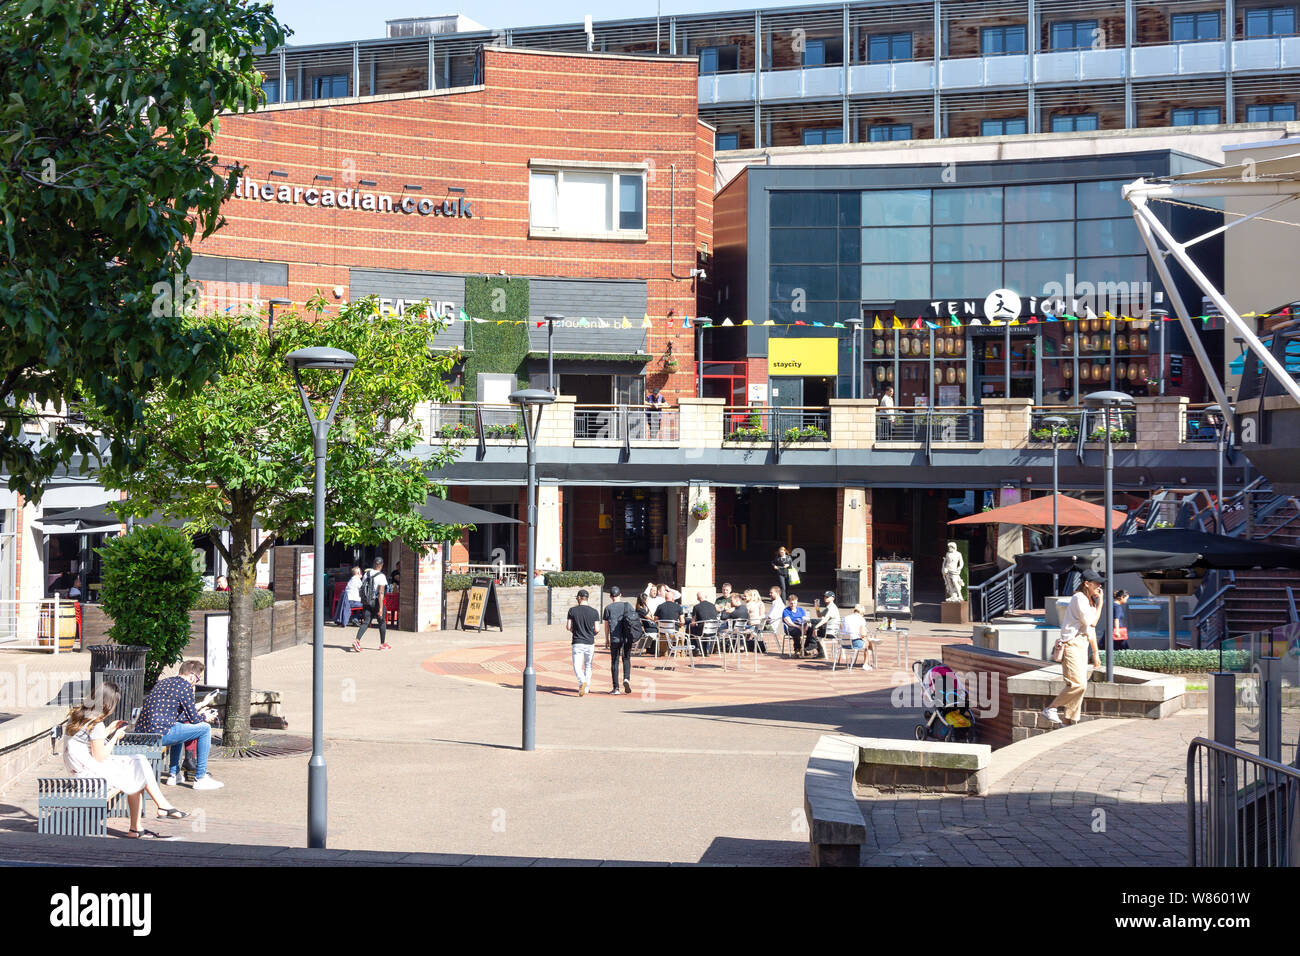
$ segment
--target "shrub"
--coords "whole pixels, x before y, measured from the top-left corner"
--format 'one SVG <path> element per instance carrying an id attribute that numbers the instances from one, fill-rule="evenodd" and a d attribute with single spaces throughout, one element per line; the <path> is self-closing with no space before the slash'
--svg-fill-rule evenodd
<path id="1" fill-rule="evenodd" d="M 1126 443 L 1132 440 L 1130 432 L 1124 429 L 1116 428 L 1110 429 L 1110 438 L 1113 443 Z M 1106 437 L 1106 429 L 1103 427 L 1098 427 L 1090 433 L 1089 440 L 1095 442 L 1103 442 Z"/>
<path id="2" fill-rule="evenodd" d="M 114 623 L 108 631 L 109 639 L 120 644 L 148 647 L 145 678 L 146 690 L 152 687 L 164 670 L 179 661 L 190 638 L 190 612 L 203 588 L 200 573 L 196 567 L 192 542 L 182 531 L 162 525 L 137 526 L 126 535 L 108 539 L 98 552 L 103 558 L 101 604 Z"/>
<path id="3" fill-rule="evenodd" d="M 214 591 L 202 591 L 196 599 L 192 609 L 199 610 L 229 610 L 230 604 L 230 592 Z M 253 602 L 254 610 L 263 610 L 270 607 L 275 601 L 274 593 L 264 588 L 256 588 L 253 592 Z"/>
<path id="4" fill-rule="evenodd" d="M 461 574 L 445 574 L 443 580 L 443 590 L 446 592 L 463 591 L 468 590 L 471 586 L 473 578 L 471 575 Z"/>
<path id="5" fill-rule="evenodd" d="M 1078 436 L 1078 427 L 1068 426 L 1057 428 L 1057 440 L 1062 443 L 1076 440 Z M 1035 441 L 1050 442 L 1052 436 L 1050 427 L 1039 427 L 1031 430 L 1031 439 Z"/>
<path id="6" fill-rule="evenodd" d="M 796 426 L 786 429 L 783 436 L 785 442 L 790 443 L 808 441 L 824 441 L 829 439 L 828 433 L 819 427 L 810 425 Z"/>
<path id="7" fill-rule="evenodd" d="M 602 587 L 605 580 L 603 573 L 588 571 L 554 571 L 544 573 L 544 581 L 546 586 L 563 588 L 572 587 Z"/>
<path id="8" fill-rule="evenodd" d="M 445 439 L 468 439 L 474 437 L 474 431 L 473 427 L 463 422 L 458 422 L 445 425 L 440 428 L 438 432 L 438 436 Z"/>
<path id="9" fill-rule="evenodd" d="M 1145 650 L 1131 650 L 1116 651 L 1115 666 L 1169 674 L 1217 672 L 1221 666 L 1230 670 L 1241 669 L 1249 665 L 1249 652 L 1236 650 L 1222 651 L 1209 649 Z M 1104 658 L 1105 651 L 1102 647 L 1101 652 Z"/>
<path id="10" fill-rule="evenodd" d="M 489 438 L 506 439 L 517 439 L 523 437 L 522 425 L 518 422 L 512 423 L 499 423 L 486 426 L 485 431 L 485 437 Z"/>
<path id="11" fill-rule="evenodd" d="M 743 441 L 756 442 L 767 441 L 770 437 L 767 431 L 760 426 L 746 425 L 748 426 L 741 426 L 725 436 L 725 441 Z"/>

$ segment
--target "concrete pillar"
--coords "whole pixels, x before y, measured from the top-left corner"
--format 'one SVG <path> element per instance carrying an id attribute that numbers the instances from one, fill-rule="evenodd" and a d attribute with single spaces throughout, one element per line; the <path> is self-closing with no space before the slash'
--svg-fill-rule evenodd
<path id="1" fill-rule="evenodd" d="M 710 595 L 715 591 L 716 508 L 716 492 L 709 486 L 694 486 L 688 489 L 678 489 L 679 540 L 682 544 L 680 548 L 679 574 L 683 593 L 692 595 L 698 590 Z M 696 518 L 690 513 L 692 506 L 698 501 L 708 502 L 709 514 L 706 518 Z"/>
<path id="2" fill-rule="evenodd" d="M 870 611 L 874 609 L 871 584 L 872 558 L 872 503 L 871 490 L 863 488 L 837 488 L 836 522 L 840 530 L 837 551 L 837 568 L 859 570 L 859 602 Z"/>
<path id="3" fill-rule="evenodd" d="M 561 489 L 556 485 L 541 484 L 538 488 L 537 568 L 545 571 L 562 569 L 562 526 Z"/>

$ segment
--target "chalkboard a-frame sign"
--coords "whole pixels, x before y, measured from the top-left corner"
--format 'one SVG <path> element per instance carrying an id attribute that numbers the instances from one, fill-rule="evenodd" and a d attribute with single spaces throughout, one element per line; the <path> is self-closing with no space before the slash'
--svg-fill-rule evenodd
<path id="1" fill-rule="evenodd" d="M 468 592 L 468 597 L 462 606 L 460 625 L 460 629 L 471 629 L 482 630 L 493 626 L 503 631 L 503 626 L 494 579 L 488 576 L 474 577 Z"/>

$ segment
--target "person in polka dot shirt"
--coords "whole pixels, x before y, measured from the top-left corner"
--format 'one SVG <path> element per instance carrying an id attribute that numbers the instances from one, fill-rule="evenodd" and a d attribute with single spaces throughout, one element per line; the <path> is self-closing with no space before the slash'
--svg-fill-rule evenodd
<path id="1" fill-rule="evenodd" d="M 194 690 L 204 670 L 203 664 L 197 661 L 184 661 L 180 666 L 178 675 L 158 681 L 145 700 L 135 726 L 136 733 L 156 733 L 162 735 L 161 744 L 170 749 L 168 786 L 180 783 L 180 764 L 185 744 L 192 740 L 196 742 L 196 770 L 193 788 L 197 790 L 214 790 L 225 786 L 206 773 L 211 744 L 211 722 L 216 716 L 215 710 L 205 710 L 201 715 L 194 706 Z"/>

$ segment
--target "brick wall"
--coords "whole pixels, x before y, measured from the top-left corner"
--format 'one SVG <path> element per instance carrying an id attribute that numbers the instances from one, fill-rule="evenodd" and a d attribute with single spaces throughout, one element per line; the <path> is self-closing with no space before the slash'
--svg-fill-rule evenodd
<path id="1" fill-rule="evenodd" d="M 961 674 L 977 674 L 980 685 L 989 688 L 997 704 L 993 714 L 977 714 L 978 742 L 990 744 L 995 749 L 1010 744 L 1013 740 L 1014 721 L 1014 705 L 1006 679 L 1011 676 L 1042 668 L 1050 663 L 1009 653 L 960 645 L 946 645 L 941 650 L 942 662 Z"/>
<path id="2" fill-rule="evenodd" d="M 712 136 L 697 118 L 697 65 L 694 60 L 567 54 L 490 47 L 484 51 L 484 87 L 362 102 L 287 104 L 223 118 L 214 149 L 224 162 L 245 164 L 250 179 L 280 187 L 356 188 L 401 200 L 406 183 L 423 187 L 406 195 L 435 201 L 462 196 L 471 203 L 472 218 L 335 209 L 233 197 L 224 205 L 227 226 L 195 248 L 200 254 L 288 263 L 287 286 L 259 289 L 262 300 L 281 295 L 300 303 L 321 288 L 332 305 L 335 285 L 349 296 L 349 266 L 447 273 L 644 280 L 647 284 L 650 354 L 662 356 L 670 342 L 682 368 L 661 381 L 668 399 L 693 393 L 693 331 L 681 328 L 681 316 L 697 314 L 695 281 L 689 278 L 701 241 L 712 242 Z M 647 164 L 647 241 L 587 241 L 529 238 L 529 161 L 535 159 Z M 464 194 L 448 194 L 448 186 L 464 187 Z M 271 169 L 289 174 L 271 178 Z"/>

